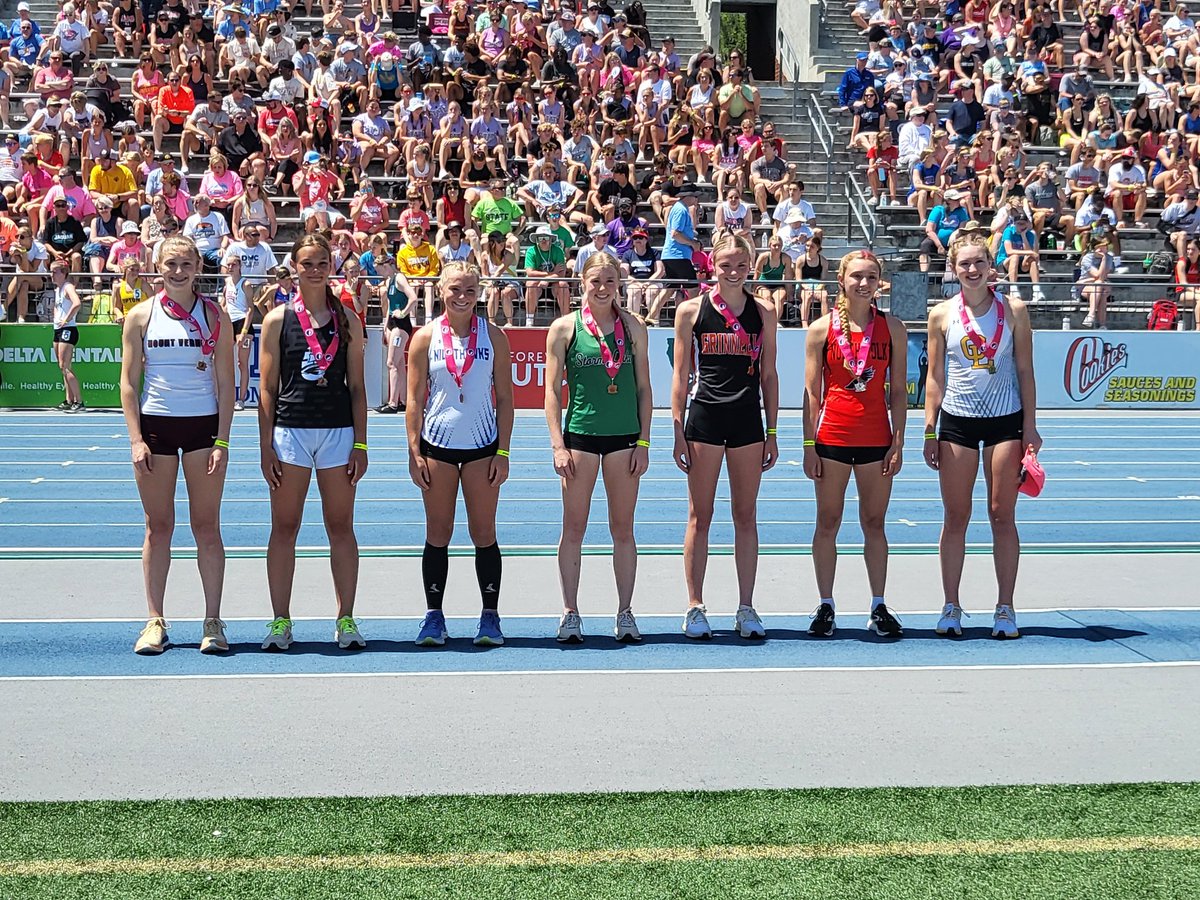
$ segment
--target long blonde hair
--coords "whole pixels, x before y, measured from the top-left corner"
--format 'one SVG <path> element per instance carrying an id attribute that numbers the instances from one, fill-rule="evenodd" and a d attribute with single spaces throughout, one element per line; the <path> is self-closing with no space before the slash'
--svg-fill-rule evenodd
<path id="1" fill-rule="evenodd" d="M 845 277 L 851 264 L 862 259 L 875 264 L 880 277 L 882 277 L 882 264 L 879 258 L 869 250 L 861 249 L 849 252 L 842 257 L 839 263 L 837 275 L 838 287 L 834 310 L 830 314 L 838 316 L 842 333 L 848 338 L 850 334 L 849 301 L 844 288 Z M 851 367 L 850 362 L 846 361 L 847 370 Z"/>

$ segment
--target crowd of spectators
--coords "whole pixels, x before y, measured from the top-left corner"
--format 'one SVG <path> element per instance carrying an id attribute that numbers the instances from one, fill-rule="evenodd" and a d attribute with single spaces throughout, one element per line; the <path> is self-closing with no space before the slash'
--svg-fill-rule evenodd
<path id="1" fill-rule="evenodd" d="M 1200 272 L 1193 243 L 1200 232 L 1198 153 L 1200 149 L 1200 33 L 1184 2 L 1173 6 L 1158 0 L 1060 0 L 1056 6 L 1040 0 L 954 0 L 941 3 L 860 0 L 850 12 L 866 43 L 838 85 L 838 104 L 853 120 L 849 145 L 863 153 L 872 205 L 916 208 L 924 230 L 918 259 L 922 272 L 943 264 L 950 238 L 961 228 L 986 228 L 1008 291 L 1019 296 L 1025 279 L 1030 283 L 1028 300 L 1044 301 L 1043 278 L 1050 259 L 1065 254 L 1073 264 L 1073 293 L 1088 304 L 1084 327 L 1105 328 L 1113 276 L 1145 270 L 1174 275 L 1182 305 L 1200 306 Z M 1121 245 L 1146 236 L 1157 246 L 1163 247 L 1136 258 Z"/>
<path id="2" fill-rule="evenodd" d="M 339 291 L 363 315 L 387 315 L 389 285 L 397 284 L 416 323 L 437 312 L 431 281 L 446 259 L 473 259 L 486 277 L 488 314 L 510 324 L 531 324 L 537 311 L 564 311 L 577 301 L 574 274 L 593 252 L 616 254 L 626 266 L 630 310 L 656 318 L 705 283 L 711 269 L 706 251 L 720 229 L 751 235 L 762 247 L 757 287 L 790 321 L 807 322 L 825 303 L 821 232 L 783 140 L 761 115 L 761 96 L 739 50 L 722 60 L 709 48 L 682 60 L 669 33 L 653 39 L 640 0 L 623 8 L 582 0 L 436 0 L 413 11 L 416 40 L 400 40 L 405 13 L 394 0 L 348 9 L 341 0 L 291 5 L 275 0 L 201 4 L 191 0 L 63 0 L 56 17 L 37 20 L 23 1 L 13 22 L 0 25 L 0 258 L 8 297 L 0 310 L 23 320 L 33 313 L 50 265 L 62 258 L 92 296 L 92 320 L 115 320 L 154 287 L 156 245 L 177 231 L 196 240 L 218 295 L 242 303 L 287 274 L 286 245 L 302 232 L 327 231 L 335 244 Z"/>

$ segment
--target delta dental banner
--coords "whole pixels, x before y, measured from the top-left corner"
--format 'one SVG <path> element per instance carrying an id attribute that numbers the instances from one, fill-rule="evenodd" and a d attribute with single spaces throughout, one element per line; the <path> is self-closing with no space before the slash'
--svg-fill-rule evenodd
<path id="1" fill-rule="evenodd" d="M 21 408 L 53 407 L 64 401 L 65 388 L 53 347 L 53 325 L 27 325 L 0 324 L 0 407 Z M 80 338 L 74 353 L 73 369 L 80 382 L 85 403 L 92 407 L 120 407 L 119 379 L 121 360 L 121 330 L 117 325 L 79 325 Z"/>
<path id="2" fill-rule="evenodd" d="M 1200 332 L 1107 332 L 1095 333 L 1040 331 L 1034 333 L 1034 351 L 1040 409 L 1198 409 L 1197 383 L 1200 376 Z M 51 325 L 0 325 L 0 408 L 48 408 L 62 402 L 64 386 L 53 352 Z M 82 325 L 74 363 L 89 408 L 119 407 L 120 327 L 112 325 Z M 544 402 L 547 328 L 506 329 L 511 345 L 515 403 L 518 409 L 541 409 Z M 778 358 L 781 409 L 798 409 L 803 406 L 805 330 L 780 330 Z M 650 375 L 656 408 L 670 409 L 675 337 L 672 329 L 656 328 L 649 330 Z M 928 363 L 927 342 L 924 332 L 909 332 L 906 391 L 910 407 L 922 407 Z M 385 373 L 382 329 L 372 326 L 367 333 L 366 379 L 370 406 L 381 404 Z M 257 404 L 258 340 L 256 335 L 250 356 L 251 403 Z"/>

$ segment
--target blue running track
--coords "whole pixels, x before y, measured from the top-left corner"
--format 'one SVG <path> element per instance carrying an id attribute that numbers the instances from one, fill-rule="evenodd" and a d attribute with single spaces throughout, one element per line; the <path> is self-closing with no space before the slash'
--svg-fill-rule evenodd
<path id="1" fill-rule="evenodd" d="M 1068 415 L 1047 412 L 1040 419 L 1049 484 L 1044 497 L 1019 502 L 1022 541 L 1029 551 L 1079 551 L 1200 550 L 1200 416 L 1186 414 Z M 136 556 L 143 536 L 142 515 L 130 469 L 127 436 L 119 414 L 99 412 L 75 415 L 5 413 L 0 430 L 0 556 Z M 408 477 L 403 417 L 370 417 L 371 468 L 360 487 L 357 534 L 366 554 L 408 554 L 418 552 L 424 541 L 422 499 Z M 537 414 L 519 414 L 513 440 L 511 477 L 500 496 L 499 539 L 506 552 L 551 553 L 557 541 L 561 514 L 559 485 L 552 469 L 545 425 Z M 803 477 L 800 417 L 792 413 L 781 416 L 781 463 L 765 476 L 759 504 L 760 538 L 764 553 L 808 552 L 815 511 L 813 486 Z M 258 467 L 256 417 L 249 411 L 236 416 L 231 438 L 233 449 L 223 511 L 223 536 L 231 552 L 258 555 L 266 543 L 269 525 L 268 493 Z M 659 412 L 654 420 L 650 469 L 643 481 L 635 534 L 644 552 L 679 553 L 687 509 L 685 477 L 671 463 L 672 429 L 668 415 Z M 942 520 L 936 475 L 922 463 L 920 413 L 910 415 L 904 469 L 896 479 L 887 528 L 894 552 L 933 552 Z M 718 553 L 732 544 L 727 482 L 721 481 L 711 542 Z M 609 545 L 600 484 L 585 542 L 588 552 L 602 552 Z M 980 477 L 968 542 L 978 549 L 989 542 L 984 487 Z M 298 544 L 308 552 L 317 553 L 327 544 L 316 506 L 308 511 Z M 852 484 L 841 539 L 845 546 L 861 543 Z M 175 547 L 193 547 L 181 484 Z M 453 539 L 459 548 L 468 542 L 462 526 Z"/>
<path id="2" fill-rule="evenodd" d="M 419 619 L 362 619 L 361 624 L 370 646 L 363 652 L 340 651 L 332 642 L 333 621 L 308 619 L 294 623 L 296 642 L 286 654 L 261 651 L 264 621 L 238 620 L 227 625 L 232 651 L 221 658 L 198 653 L 199 621 L 178 620 L 171 630 L 176 645 L 159 657 L 139 657 L 131 652 L 140 622 L 0 622 L 0 678 L 169 676 L 352 675 L 610 671 L 638 671 L 912 667 L 942 666 L 959 667 L 1033 665 L 1138 665 L 1200 661 L 1200 611 L 1091 609 L 1020 613 L 1021 640 L 1000 642 L 990 638 L 990 615 L 966 619 L 963 638 L 938 637 L 933 631 L 937 616 L 921 614 L 904 617 L 905 637 L 896 641 L 867 633 L 863 615 L 843 615 L 833 638 L 811 638 L 805 633 L 808 617 L 764 616 L 770 638 L 754 643 L 737 638 L 727 617 L 711 616 L 715 638 L 704 643 L 682 637 L 679 616 L 642 616 L 639 621 L 645 640 L 639 645 L 618 644 L 611 638 L 611 617 L 584 617 L 585 644 L 563 645 L 555 642 L 556 617 L 512 617 L 502 621 L 508 644 L 499 648 L 476 648 L 471 643 L 476 621 L 462 617 L 449 620 L 450 641 L 445 648 L 418 648 L 413 643 Z"/>

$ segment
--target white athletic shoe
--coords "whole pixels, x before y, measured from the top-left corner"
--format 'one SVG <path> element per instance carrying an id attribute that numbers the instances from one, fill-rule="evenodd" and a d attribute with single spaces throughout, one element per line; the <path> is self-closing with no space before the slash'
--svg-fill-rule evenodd
<path id="1" fill-rule="evenodd" d="M 1015 639 L 1021 637 L 1017 625 L 1015 613 L 1012 607 L 1007 605 L 1001 605 L 995 608 L 992 637 L 1002 639 Z"/>
<path id="2" fill-rule="evenodd" d="M 634 615 L 629 609 L 618 613 L 614 630 L 615 637 L 618 642 L 637 642 L 643 640 Z"/>
<path id="3" fill-rule="evenodd" d="M 234 411 L 244 411 L 244 405 L 243 401 L 239 400 L 235 400 L 234 407 Z"/>
<path id="4" fill-rule="evenodd" d="M 685 616 L 683 631 L 687 638 L 698 640 L 706 640 L 712 638 L 712 631 L 706 616 L 706 608 L 702 605 L 689 608 Z"/>
<path id="5" fill-rule="evenodd" d="M 947 635 L 952 634 L 962 636 L 961 618 L 963 614 L 962 607 L 947 603 L 943 608 L 941 616 L 935 628 L 935 632 L 939 635 Z"/>
<path id="6" fill-rule="evenodd" d="M 562 616 L 556 639 L 560 643 L 583 643 L 583 636 L 581 618 L 576 611 L 567 611 Z"/>
<path id="7" fill-rule="evenodd" d="M 735 627 L 741 637 L 745 639 L 761 639 L 766 637 L 766 632 L 759 615 L 752 606 L 740 605 L 737 611 L 735 619 Z"/>

